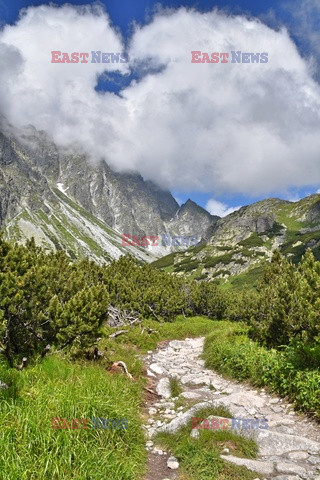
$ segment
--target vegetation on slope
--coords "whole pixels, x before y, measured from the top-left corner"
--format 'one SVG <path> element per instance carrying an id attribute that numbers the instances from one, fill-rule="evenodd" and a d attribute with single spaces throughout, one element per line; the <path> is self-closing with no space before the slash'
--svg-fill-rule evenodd
<path id="1" fill-rule="evenodd" d="M 153 263 L 156 268 L 161 268 L 170 273 L 184 274 L 196 280 L 213 280 L 224 288 L 231 288 L 237 290 L 248 288 L 257 288 L 259 282 L 263 276 L 264 264 L 271 258 L 273 253 L 277 248 L 297 265 L 308 248 L 312 249 L 316 259 L 320 260 L 319 246 L 320 242 L 320 195 L 313 195 L 298 202 L 287 202 L 271 199 L 256 203 L 222 219 L 207 244 L 202 244 L 182 252 L 176 252 Z"/>

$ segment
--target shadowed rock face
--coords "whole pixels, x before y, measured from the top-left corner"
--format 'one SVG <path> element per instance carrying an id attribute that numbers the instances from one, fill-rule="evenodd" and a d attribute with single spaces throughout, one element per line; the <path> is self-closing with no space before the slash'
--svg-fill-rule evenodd
<path id="1" fill-rule="evenodd" d="M 113 170 L 103 161 L 94 164 L 82 154 L 58 149 L 45 132 L 39 132 L 31 126 L 15 133 L 3 120 L 0 124 L 0 227 L 6 227 L 9 237 L 19 240 L 34 234 L 38 242 L 50 247 L 59 246 L 65 249 L 66 240 L 59 238 L 56 222 L 65 229 L 75 221 L 70 212 L 68 202 L 74 202 L 73 208 L 77 209 L 80 216 L 82 208 L 97 221 L 121 234 L 128 234 L 139 236 L 166 233 L 173 235 L 197 235 L 200 240 L 218 219 L 190 200 L 180 207 L 169 191 L 163 190 L 150 181 L 145 181 L 137 172 L 120 173 Z M 74 228 L 66 234 L 77 237 L 77 233 Z M 54 228 L 49 224 L 55 220 Z M 82 219 L 77 218 L 77 226 Z M 97 234 L 91 228 L 93 236 Z M 40 214 L 41 220 L 40 224 L 38 218 Z M 157 255 L 162 255 L 158 250 Z"/>

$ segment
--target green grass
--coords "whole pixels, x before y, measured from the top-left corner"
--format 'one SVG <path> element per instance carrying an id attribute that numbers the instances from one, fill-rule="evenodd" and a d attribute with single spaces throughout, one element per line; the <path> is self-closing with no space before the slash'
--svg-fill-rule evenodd
<path id="1" fill-rule="evenodd" d="M 154 441 L 165 449 L 173 453 L 180 463 L 180 478 L 184 480 L 249 480 L 260 478 L 256 473 L 248 471 L 246 468 L 233 465 L 221 459 L 220 456 L 224 448 L 229 448 L 231 454 L 237 456 L 249 458 L 255 458 L 257 453 L 257 445 L 251 440 L 243 438 L 233 433 L 229 430 L 221 430 L 217 431 L 209 430 L 199 430 L 199 439 L 191 438 L 190 435 L 192 428 L 192 420 L 175 434 L 159 433 Z M 217 407 L 209 407 L 211 408 L 202 409 L 195 413 L 195 417 L 208 418 L 210 415 L 215 416 L 224 416 L 230 418 L 230 413 L 225 408 Z"/>
<path id="2" fill-rule="evenodd" d="M 130 332 L 114 340 L 107 337 L 113 329 L 104 326 L 104 337 L 99 344 L 99 348 L 105 350 L 106 358 L 105 363 L 71 362 L 55 354 L 21 372 L 7 367 L 4 363 L 0 363 L 0 379 L 8 384 L 10 389 L 0 391 L 0 480 L 95 480 L 106 479 L 137 480 L 143 476 L 146 465 L 145 440 L 141 422 L 141 405 L 143 401 L 143 387 L 146 381 L 142 374 L 143 368 L 142 353 L 155 348 L 160 340 L 203 336 L 212 331 L 213 321 L 203 317 L 184 318 L 179 316 L 174 323 L 161 323 L 150 320 L 143 323 L 144 330 L 139 326 L 133 327 Z M 51 428 L 51 417 L 61 417 L 70 421 L 74 418 L 127 418 L 129 426 L 128 430 L 105 430 L 101 429 L 75 430 L 56 430 Z M 121 374 L 111 375 L 105 368 L 116 360 L 124 361 L 134 378 L 134 382 Z M 172 385 L 175 396 L 180 391 L 179 384 Z M 149 334 L 147 329 L 158 330 Z"/>
<path id="3" fill-rule="evenodd" d="M 313 415 L 316 419 L 320 419 L 320 371 L 314 367 L 308 368 L 304 367 L 299 351 L 293 346 L 289 346 L 280 351 L 265 348 L 248 338 L 248 326 L 238 323 L 223 321 L 214 323 L 213 331 L 206 338 L 204 352 L 207 367 L 212 368 L 226 376 L 240 380 L 248 380 L 257 387 L 267 386 L 271 391 L 289 398 L 291 402 L 295 404 L 296 408 Z"/>
<path id="4" fill-rule="evenodd" d="M 0 378 L 10 385 L 9 389 L 0 393 L 1 412 L 0 421 L 0 480 L 41 480 L 45 479 L 60 480 L 74 479 L 81 480 L 95 480 L 117 478 L 125 480 L 135 480 L 143 473 L 145 465 L 144 440 L 139 413 L 141 397 L 141 384 L 130 380 L 120 375 L 111 376 L 104 368 L 97 366 L 79 365 L 52 355 L 40 364 L 29 367 L 25 371 L 7 370 L 4 365 L 0 365 Z M 98 417 L 103 418 L 128 418 L 128 430 L 117 429 L 113 430 L 103 429 L 56 430 L 51 428 L 53 416 L 69 419 Z"/>
<path id="5" fill-rule="evenodd" d="M 183 390 L 179 381 L 175 378 L 170 378 L 170 386 L 171 396 L 174 397 L 178 397 Z"/>
<path id="6" fill-rule="evenodd" d="M 187 272 L 197 269 L 199 266 L 199 261 L 192 261 L 188 260 L 190 261 L 185 261 L 178 264 L 174 267 L 174 271 L 177 272 L 182 272 L 180 271 Z"/>
<path id="7" fill-rule="evenodd" d="M 238 245 L 245 247 L 254 247 L 263 246 L 264 244 L 263 240 L 260 237 L 256 232 L 255 232 L 251 234 L 251 236 L 244 240 L 238 243 Z"/>
<path id="8" fill-rule="evenodd" d="M 198 244 L 198 245 L 191 247 L 188 249 L 188 252 L 191 252 L 193 255 L 198 253 L 203 250 L 206 246 L 206 244 Z"/>
<path id="9" fill-rule="evenodd" d="M 209 257 L 205 258 L 204 263 L 205 261 L 204 266 L 207 268 L 212 267 L 212 268 L 221 263 L 222 264 L 226 265 L 232 262 L 233 258 L 233 253 L 228 253 L 230 254 L 226 254 L 214 257 Z"/>
<path id="10" fill-rule="evenodd" d="M 152 261 L 152 266 L 156 267 L 154 268 L 159 268 L 159 269 L 168 267 L 173 265 L 174 263 L 175 253 L 172 253 L 159 259 L 153 262 Z"/>
<path id="11" fill-rule="evenodd" d="M 264 271 L 264 265 L 265 264 L 261 263 L 247 271 L 234 276 L 230 278 L 228 283 L 230 288 L 231 287 L 237 290 L 241 290 L 249 288 L 257 288 L 263 277 Z"/>
<path id="12" fill-rule="evenodd" d="M 160 341 L 164 340 L 183 339 L 189 337 L 197 337 L 204 336 L 211 332 L 214 328 L 214 322 L 206 317 L 190 317 L 186 318 L 182 316 L 178 316 L 174 322 L 165 322 L 161 323 L 153 320 L 147 320 L 143 322 L 143 331 L 140 325 L 131 328 L 129 332 L 116 338 L 115 340 L 105 339 L 101 343 L 109 353 L 111 351 L 116 351 L 121 347 L 128 352 L 132 352 L 131 346 L 138 348 L 140 352 L 145 353 L 149 350 L 155 349 Z M 105 333 L 110 333 L 114 330 L 110 328 L 105 328 Z M 148 333 L 148 329 L 152 330 L 151 334 Z"/>

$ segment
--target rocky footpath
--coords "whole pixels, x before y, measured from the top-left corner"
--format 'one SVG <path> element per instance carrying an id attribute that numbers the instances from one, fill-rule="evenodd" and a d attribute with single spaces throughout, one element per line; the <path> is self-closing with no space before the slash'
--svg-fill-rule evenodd
<path id="1" fill-rule="evenodd" d="M 259 446 L 259 452 L 256 460 L 243 459 L 229 455 L 229 450 L 225 449 L 223 459 L 238 465 L 242 465 L 259 474 L 265 479 L 290 480 L 320 480 L 320 427 L 313 421 L 295 413 L 291 404 L 279 398 L 270 395 L 263 389 L 258 391 L 238 382 L 227 380 L 213 371 L 204 367 L 204 361 L 200 358 L 203 348 L 204 338 L 166 342 L 153 352 L 149 352 L 146 360 L 147 372 L 151 385 L 157 392 L 158 398 L 150 396 L 147 405 L 147 417 L 146 429 L 149 440 L 146 445 L 149 455 L 149 470 L 146 480 L 166 480 L 178 477 L 179 465 L 178 461 L 168 453 L 157 448 L 152 440 L 155 434 L 162 431 L 174 433 L 196 415 L 196 411 L 204 407 L 222 405 L 228 408 L 233 417 L 251 419 L 268 419 L 268 429 L 253 429 L 233 430 L 238 434 L 253 438 Z M 171 397 L 170 378 L 178 378 L 183 390 L 179 396 L 185 399 L 188 406 L 175 408 L 176 398 Z M 194 429 L 190 435 L 197 437 L 199 431 Z"/>

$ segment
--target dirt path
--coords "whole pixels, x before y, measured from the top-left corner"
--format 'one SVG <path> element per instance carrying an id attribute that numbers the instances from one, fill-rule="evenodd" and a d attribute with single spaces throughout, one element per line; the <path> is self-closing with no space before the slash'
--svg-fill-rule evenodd
<path id="1" fill-rule="evenodd" d="M 255 429 L 233 430 L 238 433 L 255 439 L 260 449 L 257 460 L 247 460 L 227 455 L 221 456 L 226 460 L 262 474 L 264 479 L 291 480 L 320 480 L 320 425 L 295 413 L 290 404 L 279 398 L 267 394 L 263 389 L 259 392 L 239 382 L 227 380 L 213 371 L 204 368 L 204 362 L 200 357 L 203 350 L 204 338 L 167 342 L 153 352 L 149 352 L 146 361 L 150 383 L 150 390 L 156 391 L 158 395 L 149 394 L 147 404 L 147 420 L 146 427 L 149 440 L 146 446 L 149 457 L 149 471 L 145 480 L 162 480 L 178 478 L 178 463 L 166 452 L 159 451 L 152 441 L 154 434 L 160 431 L 175 432 L 191 418 L 196 415 L 196 410 L 204 406 L 222 404 L 229 409 L 233 417 L 245 419 L 268 420 L 268 429 Z M 183 386 L 183 392 L 179 395 L 186 400 L 189 406 L 176 408 L 170 392 L 170 378 L 177 378 Z M 199 432 L 192 430 L 195 436 Z"/>

